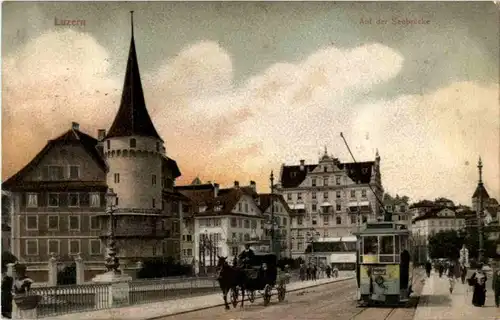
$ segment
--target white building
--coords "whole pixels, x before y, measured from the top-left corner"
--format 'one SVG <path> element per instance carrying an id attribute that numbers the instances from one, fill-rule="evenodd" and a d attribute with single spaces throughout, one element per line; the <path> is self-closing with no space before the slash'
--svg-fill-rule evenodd
<path id="1" fill-rule="evenodd" d="M 416 242 L 416 248 L 419 262 L 424 262 L 429 258 L 427 246 L 428 246 L 429 237 L 432 236 L 441 231 L 454 230 L 458 231 L 465 227 L 465 218 L 461 213 L 457 213 L 454 209 L 450 208 L 437 207 L 427 211 L 427 212 L 413 220 L 412 234 Z"/>
<path id="2" fill-rule="evenodd" d="M 257 201 L 267 223 L 271 221 L 271 216 L 274 215 L 274 235 L 275 243 L 277 243 L 276 252 L 278 252 L 279 247 L 279 257 L 291 257 L 291 238 L 290 234 L 291 230 L 290 216 L 291 210 L 282 195 L 274 194 L 259 194 Z M 264 240 L 270 244 L 271 236 L 271 224 L 268 223 L 263 224 L 264 230 Z"/>
<path id="3" fill-rule="evenodd" d="M 294 258 L 303 257 L 307 243 L 311 241 L 311 237 L 338 237 L 349 236 L 357 228 L 357 224 L 376 219 L 380 212 L 380 207 L 374 193 L 374 191 L 381 200 L 383 193 L 380 170 L 380 157 L 377 153 L 374 161 L 354 163 L 342 163 L 338 159 L 328 155 L 326 149 L 318 164 L 305 164 L 305 160 L 301 160 L 299 165 L 282 165 L 279 182 L 276 188 L 276 192 L 282 194 L 285 200 L 293 211 L 291 225 L 291 251 Z"/>

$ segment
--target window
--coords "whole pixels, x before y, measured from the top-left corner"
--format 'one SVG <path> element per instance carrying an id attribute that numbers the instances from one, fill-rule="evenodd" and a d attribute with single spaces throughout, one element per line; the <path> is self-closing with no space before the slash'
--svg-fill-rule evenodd
<path id="1" fill-rule="evenodd" d="M 64 171 L 62 166 L 48 166 L 49 179 L 52 180 L 63 180 L 64 178 Z"/>
<path id="2" fill-rule="evenodd" d="M 301 242 L 297 243 L 297 249 L 298 251 L 302 251 L 303 249 L 303 244 L 304 243 Z"/>
<path id="3" fill-rule="evenodd" d="M 311 181 L 312 186 L 315 187 L 317 184 L 317 182 L 315 178 L 312 178 Z"/>
<path id="4" fill-rule="evenodd" d="M 48 230 L 59 230 L 59 216 L 48 216 Z"/>
<path id="5" fill-rule="evenodd" d="M 336 211 L 342 211 L 342 209 L 341 204 L 336 204 Z"/>
<path id="6" fill-rule="evenodd" d="M 245 203 L 244 207 L 245 205 L 245 212 L 248 212 L 248 203 Z"/>
<path id="7" fill-rule="evenodd" d="M 115 206 L 118 206 L 119 202 L 119 198 L 117 196 L 115 199 Z"/>
<path id="8" fill-rule="evenodd" d="M 35 256 L 39 254 L 39 250 L 38 241 L 37 239 L 28 239 L 30 240 L 25 240 L 25 251 L 26 255 L 31 256 Z"/>
<path id="9" fill-rule="evenodd" d="M 237 219 L 235 218 L 231 218 L 231 227 L 236 228 L 237 226 Z"/>
<path id="10" fill-rule="evenodd" d="M 234 256 L 238 256 L 239 254 L 239 248 L 237 247 L 232 247 L 232 255 Z"/>
<path id="11" fill-rule="evenodd" d="M 97 230 L 101 229 L 101 227 L 99 217 L 95 216 L 90 216 L 90 229 L 93 230 Z"/>
<path id="12" fill-rule="evenodd" d="M 313 217 L 312 220 L 312 225 L 317 225 L 317 217 Z"/>
<path id="13" fill-rule="evenodd" d="M 283 225 L 286 226 L 287 224 L 287 218 L 283 217 Z"/>
<path id="14" fill-rule="evenodd" d="M 100 194 L 98 193 L 91 193 L 90 196 L 90 206 L 93 207 L 100 207 Z"/>
<path id="15" fill-rule="evenodd" d="M 357 224 L 357 216 L 355 215 L 350 215 L 350 218 L 351 224 Z"/>
<path id="16" fill-rule="evenodd" d="M 256 229 L 257 227 L 257 221 L 253 220 L 251 222 L 251 227 L 252 229 Z"/>
<path id="17" fill-rule="evenodd" d="M 329 195 L 329 193 L 328 192 L 324 192 L 323 197 L 324 199 L 328 199 Z"/>
<path id="18" fill-rule="evenodd" d="M 157 179 L 156 175 L 153 174 L 152 177 L 152 185 L 156 185 L 157 181 Z"/>
<path id="19" fill-rule="evenodd" d="M 297 195 L 297 199 L 300 200 L 302 200 L 302 193 L 298 193 Z"/>
<path id="20" fill-rule="evenodd" d="M 341 198 L 341 191 L 336 191 L 336 198 L 339 198 L 337 199 Z"/>
<path id="21" fill-rule="evenodd" d="M 238 203 L 238 211 L 241 212 L 242 212 L 242 203 Z"/>
<path id="22" fill-rule="evenodd" d="M 312 212 L 316 212 L 317 210 L 317 205 L 316 204 L 312 204 L 311 209 Z"/>
<path id="23" fill-rule="evenodd" d="M 78 254 L 81 252 L 80 249 L 80 240 L 78 239 L 73 239 L 69 240 L 68 246 L 69 248 L 69 254 Z"/>
<path id="24" fill-rule="evenodd" d="M 59 194 L 57 193 L 49 193 L 48 196 L 48 206 L 51 207 L 58 207 L 59 205 Z"/>
<path id="25" fill-rule="evenodd" d="M 342 220 L 340 216 L 337 216 L 336 219 L 336 223 L 337 225 L 341 225 L 342 224 Z"/>
<path id="26" fill-rule="evenodd" d="M 91 239 L 90 241 L 89 239 L 90 254 L 93 255 L 99 255 L 102 253 L 101 248 L 101 241 L 96 239 Z"/>
<path id="27" fill-rule="evenodd" d="M 381 236 L 380 242 L 381 246 L 380 254 L 394 254 L 394 237 L 392 236 Z"/>
<path id="28" fill-rule="evenodd" d="M 293 194 L 289 193 L 287 195 L 287 200 L 292 200 L 292 195 Z"/>
<path id="29" fill-rule="evenodd" d="M 79 179 L 80 177 L 80 167 L 78 166 L 73 165 L 69 166 L 69 178 L 72 179 Z"/>
<path id="30" fill-rule="evenodd" d="M 242 219 L 238 219 L 238 227 L 241 228 L 243 227 L 243 223 Z"/>
<path id="31" fill-rule="evenodd" d="M 328 186 L 328 177 L 325 177 L 323 180 L 323 184 L 324 186 Z"/>
<path id="32" fill-rule="evenodd" d="M 74 231 L 79 231 L 80 229 L 80 217 L 78 216 L 70 216 L 69 219 L 69 230 Z"/>
<path id="33" fill-rule="evenodd" d="M 120 181 L 120 175 L 119 173 L 115 173 L 114 176 L 114 183 L 119 183 Z"/>
<path id="34" fill-rule="evenodd" d="M 298 225 L 302 225 L 303 223 L 303 218 L 302 217 L 298 217 Z"/>
<path id="35" fill-rule="evenodd" d="M 136 139 L 132 138 L 131 140 L 130 138 L 130 148 L 136 148 Z"/>
<path id="36" fill-rule="evenodd" d="M 54 254 L 58 255 L 60 252 L 60 241 L 58 240 L 48 240 L 48 253 L 49 255 Z"/>
<path id="37" fill-rule="evenodd" d="M 69 207 L 78 207 L 79 205 L 79 194 L 77 193 L 70 193 L 69 196 Z"/>
<path id="38" fill-rule="evenodd" d="M 328 167 L 326 166 L 323 167 L 325 173 L 326 172 L 328 171 Z"/>
<path id="39" fill-rule="evenodd" d="M 30 216 L 26 216 L 26 230 L 38 230 L 38 216 L 34 215 L 28 215 Z"/>
<path id="40" fill-rule="evenodd" d="M 152 208 L 155 208 L 156 207 L 155 200 L 156 199 L 152 198 Z"/>
<path id="41" fill-rule="evenodd" d="M 366 198 L 367 194 L 367 192 L 364 188 L 362 191 L 361 189 L 361 194 L 362 198 Z"/>
<path id="42" fill-rule="evenodd" d="M 323 216 L 323 221 L 324 225 L 328 225 L 329 223 L 329 216 Z"/>
<path id="43" fill-rule="evenodd" d="M 38 205 L 38 194 L 34 193 L 28 193 L 27 196 L 27 207 L 34 208 L 36 208 Z"/>
<path id="44" fill-rule="evenodd" d="M 378 237 L 376 236 L 366 236 L 368 237 L 363 237 L 363 253 L 366 255 L 374 255 L 378 254 Z"/>
<path id="45" fill-rule="evenodd" d="M 107 148 L 109 151 L 110 147 L 110 140 L 105 141 L 107 142 Z"/>
<path id="46" fill-rule="evenodd" d="M 244 222 L 244 227 L 246 228 L 250 228 L 250 222 L 247 218 Z"/>
<path id="47" fill-rule="evenodd" d="M 356 196 L 356 191 L 355 190 L 351 190 L 350 192 L 351 198 L 355 198 Z"/>
<path id="48" fill-rule="evenodd" d="M 340 185 L 341 183 L 341 177 L 336 177 L 336 185 Z"/>
<path id="49" fill-rule="evenodd" d="M 312 199 L 317 199 L 317 197 L 316 192 L 312 192 Z"/>
<path id="50" fill-rule="evenodd" d="M 368 216 L 364 215 L 362 217 L 362 223 L 366 223 L 367 221 L 367 217 Z"/>

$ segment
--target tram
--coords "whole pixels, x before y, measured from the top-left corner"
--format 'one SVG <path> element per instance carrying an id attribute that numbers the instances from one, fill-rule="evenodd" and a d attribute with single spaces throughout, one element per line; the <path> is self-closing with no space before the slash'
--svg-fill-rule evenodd
<path id="1" fill-rule="evenodd" d="M 413 270 L 413 265 L 411 261 L 411 247 L 410 232 L 405 224 L 391 221 L 383 222 L 369 222 L 363 225 L 358 232 L 354 232 L 357 237 L 357 259 L 356 274 L 358 289 L 358 304 L 361 306 L 368 306 L 376 304 L 389 305 L 398 305 L 407 303 L 412 292 Z"/>

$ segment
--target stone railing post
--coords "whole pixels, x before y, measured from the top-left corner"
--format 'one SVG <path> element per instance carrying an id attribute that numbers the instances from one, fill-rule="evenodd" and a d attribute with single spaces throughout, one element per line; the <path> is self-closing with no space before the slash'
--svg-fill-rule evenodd
<path id="1" fill-rule="evenodd" d="M 16 276 L 15 271 L 15 263 L 10 263 L 8 264 L 7 265 L 7 275 L 13 278 L 14 280 Z"/>
<path id="2" fill-rule="evenodd" d="M 85 280 L 84 275 L 85 271 L 85 267 L 84 262 L 79 252 L 75 257 L 76 271 L 76 284 L 79 285 L 84 284 Z"/>
<path id="3" fill-rule="evenodd" d="M 50 253 L 50 256 L 48 264 L 48 286 L 57 286 L 57 272 L 58 274 L 57 265 L 57 261 L 56 254 L 54 253 Z"/>

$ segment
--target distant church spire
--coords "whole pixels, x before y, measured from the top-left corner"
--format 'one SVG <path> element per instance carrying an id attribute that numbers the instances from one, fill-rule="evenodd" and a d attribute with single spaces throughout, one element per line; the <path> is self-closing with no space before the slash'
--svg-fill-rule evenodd
<path id="1" fill-rule="evenodd" d="M 121 100 L 119 108 L 113 123 L 106 138 L 117 137 L 137 136 L 152 137 L 163 141 L 157 132 L 147 110 L 143 91 L 141 81 L 135 45 L 133 19 L 133 11 L 131 11 L 131 41 Z"/>

